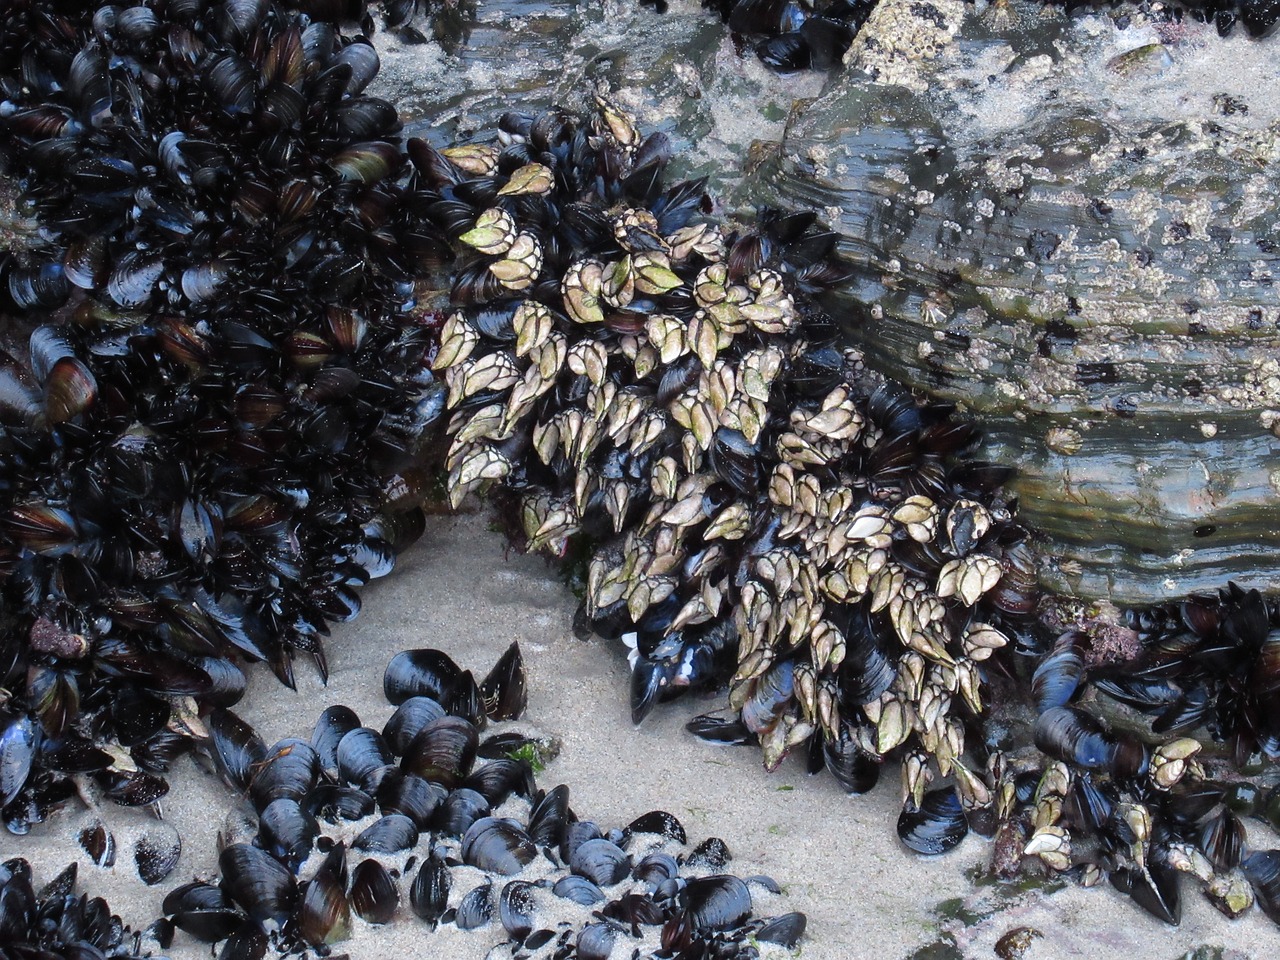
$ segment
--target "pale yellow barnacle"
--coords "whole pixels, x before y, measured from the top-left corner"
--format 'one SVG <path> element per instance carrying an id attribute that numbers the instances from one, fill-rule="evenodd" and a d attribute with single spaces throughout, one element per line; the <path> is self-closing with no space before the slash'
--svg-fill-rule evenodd
<path id="1" fill-rule="evenodd" d="M 441 329 L 440 338 L 440 345 L 432 364 L 432 369 L 437 371 L 447 369 L 468 359 L 479 340 L 479 333 L 472 323 L 460 312 L 455 312 L 447 318 Z"/>
<path id="2" fill-rule="evenodd" d="M 494 145 L 480 144 L 467 144 L 443 149 L 439 152 L 457 168 L 476 177 L 490 176 L 496 168 L 500 151 Z"/>
<path id="3" fill-rule="evenodd" d="M 718 352 L 730 345 L 732 339 L 723 332 L 716 321 L 707 311 L 699 310 L 689 320 L 686 336 L 689 347 L 706 368 L 713 363 Z"/>
<path id="4" fill-rule="evenodd" d="M 850 542 L 863 542 L 872 547 L 887 547 L 891 540 L 892 522 L 884 507 L 877 505 L 869 505 L 862 508 L 846 522 L 844 534 Z"/>
<path id="5" fill-rule="evenodd" d="M 1008 644 L 1008 638 L 1001 632 L 990 624 L 975 622 L 969 625 L 962 641 L 962 648 L 965 656 L 974 661 L 982 661 L 990 657 L 994 651 Z"/>
<path id="6" fill-rule="evenodd" d="M 778 438 L 775 447 L 778 456 L 784 463 L 802 467 L 806 465 L 823 465 L 827 464 L 827 458 L 810 442 L 799 434 L 792 432 L 783 432 Z"/>
<path id="7" fill-rule="evenodd" d="M 504 258 L 489 264 L 489 271 L 506 288 L 517 291 L 529 288 L 542 269 L 543 257 L 541 244 L 531 233 L 521 232 L 515 238 Z"/>
<path id="8" fill-rule="evenodd" d="M 729 505 L 713 518 L 703 535 L 705 540 L 712 540 L 718 538 L 729 540 L 737 540 L 745 537 L 749 530 L 750 517 L 746 503 L 737 502 Z"/>
<path id="9" fill-rule="evenodd" d="M 520 358 L 544 344 L 554 327 L 554 317 L 550 309 L 536 301 L 524 300 L 517 306 L 512 319 L 513 329 L 516 335 L 516 344 L 515 355 Z"/>
<path id="10" fill-rule="evenodd" d="M 1169 789 L 1178 783 L 1187 771 L 1189 763 L 1195 755 L 1199 753 L 1201 746 L 1199 742 L 1190 738 L 1180 738 L 1161 745 L 1153 752 L 1150 768 L 1151 777 L 1155 784 L 1162 789 Z"/>
<path id="11" fill-rule="evenodd" d="M 522 166 L 513 171 L 506 184 L 496 192 L 498 196 L 534 195 L 548 193 L 554 185 L 554 175 L 551 169 L 540 163 L 533 162 Z"/>
<path id="12" fill-rule="evenodd" d="M 545 381 L 553 382 L 562 369 L 566 361 L 568 349 L 568 339 L 558 331 L 553 330 L 547 336 L 543 343 L 530 352 L 529 359 L 537 369 L 540 377 Z"/>
<path id="13" fill-rule="evenodd" d="M 486 480 L 498 480 L 506 477 L 510 472 L 512 464 L 508 458 L 494 447 L 484 443 L 473 445 L 460 457 L 447 478 L 450 504 L 453 509 L 457 509 L 467 494 Z"/>
<path id="14" fill-rule="evenodd" d="M 1060 871 L 1069 869 L 1071 862 L 1071 847 L 1069 835 L 1065 829 L 1055 824 L 1037 829 L 1022 851 L 1025 856 L 1039 857 L 1049 868 Z"/>
<path id="15" fill-rule="evenodd" d="M 754 300 L 740 305 L 740 315 L 762 332 L 777 334 L 785 333 L 793 324 L 797 316 L 793 300 L 786 292 L 780 275 L 771 270 L 763 269 L 751 275 L 747 281 L 747 289 L 754 294 Z"/>
<path id="16" fill-rule="evenodd" d="M 695 300 L 701 307 L 708 308 L 725 300 L 727 295 L 727 266 L 723 263 L 713 263 L 702 269 L 695 278 L 693 287 Z"/>
<path id="17" fill-rule="evenodd" d="M 599 114 L 605 125 L 606 129 L 619 146 L 633 149 L 639 146 L 642 140 L 641 134 L 630 115 L 601 94 L 596 94 L 595 99 Z"/>
<path id="18" fill-rule="evenodd" d="M 569 499 L 552 501 L 543 522 L 532 535 L 527 546 L 528 551 L 534 551 L 548 546 L 558 553 L 565 540 L 578 531 L 578 517 L 576 509 Z"/>
<path id="19" fill-rule="evenodd" d="M 646 320 L 646 334 L 650 342 L 658 352 L 661 361 L 664 365 L 671 364 L 688 350 L 685 332 L 685 323 L 678 318 L 667 314 L 653 314 Z"/>
<path id="20" fill-rule="evenodd" d="M 502 436 L 504 404 L 488 404 L 472 413 L 466 423 L 454 434 L 453 444 L 466 444 L 485 439 L 506 439 Z"/>
<path id="21" fill-rule="evenodd" d="M 928 755 L 919 750 L 911 750 L 904 755 L 902 762 L 902 788 L 903 802 L 911 801 L 917 808 L 923 799 L 924 792 L 928 784 L 934 777 L 929 765 Z"/>
<path id="22" fill-rule="evenodd" d="M 463 243 L 486 255 L 499 256 L 508 252 L 517 237 L 516 225 L 512 216 L 502 208 L 494 207 L 485 210 L 480 213 L 473 228 L 462 234 L 458 239 Z"/>
<path id="23" fill-rule="evenodd" d="M 604 266 L 599 260 L 587 259 L 573 262 L 566 271 L 561 286 L 566 313 L 577 322 L 586 324 L 603 322 L 604 316 L 600 301 Z"/>
<path id="24" fill-rule="evenodd" d="M 856 438 L 862 426 L 862 419 L 846 387 L 836 387 L 823 401 L 819 410 L 811 412 L 800 409 L 793 410 L 790 419 L 793 427 L 832 440 L 850 441 Z"/>
<path id="25" fill-rule="evenodd" d="M 972 554 L 949 562 L 940 569 L 936 590 L 938 597 L 956 596 L 967 606 L 974 606 L 985 593 L 994 587 L 1002 575 L 1002 569 L 996 558 L 983 554 Z"/>
<path id="26" fill-rule="evenodd" d="M 631 267 L 636 291 L 646 295 L 660 295 L 670 292 L 681 285 L 681 279 L 671 268 L 670 260 L 666 254 L 657 250 L 646 250 L 634 254 L 631 258 Z"/>
<path id="27" fill-rule="evenodd" d="M 457 400 L 450 399 L 450 406 L 455 406 L 461 400 L 475 395 L 483 391 L 501 391 L 513 386 L 521 379 L 521 373 L 512 356 L 505 351 L 496 351 L 463 366 L 451 367 L 447 375 L 459 382 Z M 450 382 L 450 397 L 453 397 L 453 383 Z"/>
<path id="28" fill-rule="evenodd" d="M 724 240 L 717 227 L 710 224 L 700 223 L 686 226 L 674 232 L 666 238 L 672 260 L 682 261 L 695 254 L 710 262 L 722 260 L 724 256 Z"/>
<path id="29" fill-rule="evenodd" d="M 600 288 L 601 299 L 610 306 L 617 308 L 625 308 L 631 303 L 636 289 L 633 271 L 633 262 L 630 255 L 624 255 L 620 260 L 607 263 L 603 269 Z"/>
<path id="30" fill-rule="evenodd" d="M 879 703 L 878 718 L 875 722 L 876 726 L 876 750 L 881 756 L 904 742 L 911 735 L 913 718 L 912 713 L 906 705 L 889 694 L 884 694 Z"/>
<path id="31" fill-rule="evenodd" d="M 915 495 L 903 501 L 893 512 L 893 519 L 901 525 L 913 541 L 924 543 L 932 541 L 937 532 L 938 508 L 934 501 L 923 495 Z"/>
<path id="32" fill-rule="evenodd" d="M 657 219 L 649 210 L 641 208 L 628 208 L 613 218 L 613 230 L 615 239 L 623 249 L 632 252 L 651 250 L 667 251 L 667 243 L 660 234 Z"/>
<path id="33" fill-rule="evenodd" d="M 605 346 L 601 342 L 590 340 L 581 340 L 573 345 L 568 351 L 566 358 L 566 365 L 574 374 L 587 377 L 592 384 L 599 385 L 603 382 L 607 368 L 608 358 Z"/>

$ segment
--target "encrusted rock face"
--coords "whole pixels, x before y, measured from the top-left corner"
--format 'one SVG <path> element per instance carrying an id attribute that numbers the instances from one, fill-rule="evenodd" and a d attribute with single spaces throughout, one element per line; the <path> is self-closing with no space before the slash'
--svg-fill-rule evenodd
<path id="1" fill-rule="evenodd" d="M 1280 335 L 1273 276 L 1280 268 L 1280 111 L 1261 85 L 1275 48 L 1194 24 L 1117 26 L 1109 17 L 1029 19 L 998 34 L 960 4 L 884 0 L 824 95 L 794 116 L 775 158 L 762 167 L 755 194 L 788 205 L 826 209 L 859 276 L 844 296 L 851 336 L 883 372 L 969 408 L 984 423 L 990 457 L 1018 465 L 1023 520 L 1045 533 L 1043 580 L 1056 589 L 1133 603 L 1210 587 L 1228 577 L 1259 586 L 1275 584 L 1270 562 L 1280 538 Z M 901 38 L 927 34 L 929 56 L 898 70 Z"/>

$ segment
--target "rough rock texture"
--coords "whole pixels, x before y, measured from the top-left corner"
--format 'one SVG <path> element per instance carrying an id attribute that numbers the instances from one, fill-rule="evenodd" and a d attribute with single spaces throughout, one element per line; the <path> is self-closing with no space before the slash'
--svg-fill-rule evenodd
<path id="1" fill-rule="evenodd" d="M 843 236 L 842 252 L 858 266 L 858 279 L 844 299 L 851 335 L 884 372 L 969 408 L 984 421 L 990 457 L 1018 464 L 1023 519 L 1047 536 L 1044 579 L 1055 589 L 1130 602 L 1214 586 L 1229 577 L 1264 587 L 1273 581 L 1265 558 L 1280 540 L 1280 464 L 1275 457 L 1280 431 L 1280 312 L 1271 283 L 1279 267 L 1280 117 L 1274 99 L 1259 94 L 1277 73 L 1265 43 L 1220 38 L 1198 25 L 1117 27 L 1108 17 L 1022 19 L 1022 26 L 995 35 L 984 20 L 943 3 L 884 0 L 871 27 L 943 38 L 960 15 L 959 31 L 937 58 L 917 60 L 900 82 L 868 81 L 866 53 L 907 46 L 902 38 L 863 36 L 850 54 L 850 69 L 792 121 L 774 159 L 762 167 L 763 195 L 788 204 L 824 207 Z"/>

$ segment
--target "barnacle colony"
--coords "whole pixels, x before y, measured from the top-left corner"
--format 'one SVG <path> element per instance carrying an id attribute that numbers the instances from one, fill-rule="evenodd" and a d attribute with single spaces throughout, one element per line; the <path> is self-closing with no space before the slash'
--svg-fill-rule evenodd
<path id="1" fill-rule="evenodd" d="M 641 138 L 630 119 L 605 100 L 586 123 L 556 112 L 507 122 L 514 144 L 486 175 L 485 200 L 453 226 L 474 255 L 445 326 L 434 365 L 449 385 L 449 491 L 455 505 L 471 490 L 496 482 L 512 494 L 528 546 L 563 553 L 579 533 L 591 542 L 583 614 L 592 629 L 632 645 L 632 717 L 640 722 L 657 701 L 730 674 L 730 701 L 772 769 L 801 744 L 826 754 L 843 781 L 867 790 L 881 757 L 905 744 L 906 794 L 918 805 L 932 776 L 953 776 L 969 805 L 991 802 L 980 773 L 966 765 L 964 716 L 982 712 L 980 662 L 1008 641 L 998 624 L 1029 613 L 1035 596 L 1018 528 L 996 491 L 1007 471 L 983 463 L 947 463 L 976 438 L 974 430 L 863 371 L 855 355 L 835 348 L 833 324 L 807 298 L 842 277 L 830 256 L 834 236 L 810 230 L 813 216 L 765 213 L 757 231 L 724 235 L 715 226 L 691 221 L 702 192 L 698 183 L 662 187 L 663 137 Z M 457 197 L 448 158 L 431 157 L 442 192 Z"/>

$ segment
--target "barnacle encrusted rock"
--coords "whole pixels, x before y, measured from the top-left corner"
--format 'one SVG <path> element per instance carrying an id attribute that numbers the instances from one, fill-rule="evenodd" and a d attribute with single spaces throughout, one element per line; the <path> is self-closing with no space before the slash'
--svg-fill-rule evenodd
<path id="1" fill-rule="evenodd" d="M 992 459 L 1018 463 L 1022 518 L 1046 534 L 1044 580 L 1058 590 L 1135 602 L 1214 587 L 1228 576 L 1262 587 L 1272 583 L 1260 559 L 1275 550 L 1280 531 L 1274 460 L 1280 375 L 1274 282 L 1280 246 L 1280 111 L 1247 80 L 1254 69 L 1267 70 L 1267 43 L 1220 37 L 1209 27 L 1116 26 L 1109 18 L 1044 19 L 998 34 L 972 15 L 940 57 L 914 63 L 919 75 L 870 85 L 859 71 L 848 71 L 794 118 L 778 151 L 751 187 L 754 197 L 828 210 L 857 278 L 841 299 L 872 317 L 847 331 L 874 367 L 981 415 Z M 1157 75 L 1108 68 L 1128 51 L 1159 43 L 1170 63 Z M 850 53 L 895 42 L 873 32 L 890 27 L 875 15 Z"/>

